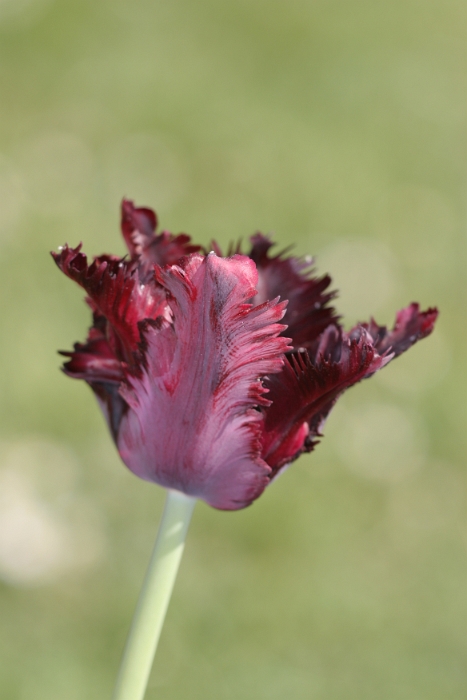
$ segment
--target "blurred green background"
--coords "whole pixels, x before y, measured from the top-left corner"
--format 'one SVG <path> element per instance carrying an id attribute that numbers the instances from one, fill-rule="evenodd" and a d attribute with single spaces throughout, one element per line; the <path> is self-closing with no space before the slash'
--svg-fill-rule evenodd
<path id="1" fill-rule="evenodd" d="M 244 240 L 255 230 L 273 231 L 280 247 L 294 242 L 297 252 L 316 254 L 318 271 L 331 273 L 340 293 L 337 305 L 347 324 L 373 316 L 390 325 L 397 309 L 414 300 L 442 309 L 435 334 L 342 399 L 327 424 L 325 438 L 313 454 L 302 458 L 249 509 L 228 515 L 198 504 L 147 695 L 148 699 L 293 700 L 457 700 L 466 697 L 465 656 L 466 586 L 463 460 L 465 453 L 465 270 L 464 231 L 465 91 L 465 4 L 456 0 L 397 0 L 389 3 L 306 0 L 100 1 L 0 0 L 0 282 L 1 286 L 0 473 L 0 700 L 101 700 L 109 697 L 162 508 L 163 491 L 137 479 L 121 465 L 89 388 L 60 374 L 57 352 L 84 338 L 90 319 L 81 291 L 58 272 L 47 251 L 82 240 L 87 254 L 124 253 L 117 223 L 121 196 L 156 207 L 163 228 L 191 233 L 197 242 Z"/>

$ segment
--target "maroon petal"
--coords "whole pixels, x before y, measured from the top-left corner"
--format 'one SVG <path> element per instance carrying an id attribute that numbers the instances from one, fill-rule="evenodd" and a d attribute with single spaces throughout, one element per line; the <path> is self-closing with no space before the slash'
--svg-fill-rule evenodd
<path id="1" fill-rule="evenodd" d="M 71 359 L 63 365 L 63 370 L 68 376 L 79 379 L 83 379 L 89 382 L 99 382 L 120 384 L 124 377 L 122 363 L 115 355 L 108 341 L 99 329 L 93 327 L 90 331 L 86 344 L 75 343 L 73 351 L 61 351 L 60 354 Z"/>
<path id="2" fill-rule="evenodd" d="M 362 324 L 368 331 L 373 339 L 376 348 L 381 355 L 389 349 L 397 356 L 404 352 L 412 345 L 419 340 L 429 335 L 432 331 L 439 312 L 436 308 L 430 308 L 424 312 L 420 312 L 419 304 L 413 303 L 407 307 L 399 311 L 396 316 L 394 328 L 390 331 L 384 326 L 379 326 L 372 318 L 369 324 Z"/>
<path id="3" fill-rule="evenodd" d="M 268 405 L 261 380 L 265 375 L 280 371 L 288 340 L 278 336 L 285 327 L 278 323 L 283 316 L 285 305 L 272 301 L 253 308 L 245 302 L 255 294 L 257 275 L 254 263 L 243 255 L 224 260 L 212 253 L 206 257 L 193 255 L 181 265 L 157 271 L 158 280 L 167 291 L 174 323 L 163 320 L 144 323 L 144 342 L 141 348 L 143 361 L 140 376 L 130 377 L 120 393 L 131 408 L 122 418 L 118 438 L 118 446 L 123 462 L 140 477 L 203 499 L 218 509 L 238 509 L 250 504 L 263 491 L 269 480 L 270 469 L 260 456 L 263 415 L 256 407 Z"/>
<path id="4" fill-rule="evenodd" d="M 269 250 L 273 244 L 268 237 L 258 233 L 251 238 L 253 244 L 249 256 L 256 263 L 259 275 L 258 293 L 252 303 L 258 304 L 277 297 L 289 300 L 284 321 L 287 325 L 287 334 L 292 340 L 294 348 L 304 348 L 311 349 L 319 336 L 327 326 L 336 322 L 335 311 L 327 304 L 336 296 L 334 292 L 327 291 L 332 279 L 327 275 L 320 278 L 311 276 L 312 259 L 304 260 L 294 257 L 285 257 L 281 254 L 269 258 Z"/>
<path id="5" fill-rule="evenodd" d="M 121 228 L 124 239 L 132 258 L 138 258 L 142 250 L 148 246 L 155 237 L 155 233 L 158 222 L 157 215 L 152 209 L 143 207 L 136 208 L 132 201 L 123 199 L 121 207 Z"/>
<path id="6" fill-rule="evenodd" d="M 89 382 L 90 385 L 97 398 L 98 402 L 106 420 L 114 440 L 117 444 L 118 435 L 121 422 L 124 415 L 129 409 L 128 405 L 119 393 L 119 385 L 109 382 Z"/>
<path id="7" fill-rule="evenodd" d="M 80 252 L 81 245 L 74 249 L 64 246 L 60 253 L 52 253 L 54 259 L 61 271 L 80 285 L 87 292 L 93 311 L 107 320 L 109 325 L 108 339 L 115 354 L 120 358 L 131 364 L 133 360 L 133 354 L 141 340 L 138 324 L 143 319 L 154 319 L 167 312 L 166 296 L 164 291 L 151 281 L 145 285 L 140 282 L 138 270 L 132 268 L 131 264 L 119 259 L 105 256 L 96 259 L 89 266 L 86 256 Z"/>
<path id="8" fill-rule="evenodd" d="M 61 351 L 60 354 L 71 359 L 63 365 L 63 371 L 69 376 L 76 379 L 84 379 L 92 389 L 96 396 L 106 419 L 114 439 L 116 439 L 122 415 L 129 408 L 119 393 L 119 387 L 125 376 L 126 367 L 115 355 L 103 332 L 106 322 L 102 317 L 94 316 L 94 325 L 90 330 L 86 344 L 75 343 L 73 351 Z"/>
<path id="9" fill-rule="evenodd" d="M 265 410 L 266 416 L 262 456 L 272 468 L 274 473 L 284 465 L 292 461 L 304 451 L 310 451 L 314 445 L 313 438 L 319 436 L 325 420 L 338 397 L 344 390 L 382 367 L 390 361 L 391 355 L 379 355 L 368 332 L 363 328 L 354 331 L 352 338 L 347 337 L 334 327 L 330 327 L 325 333 L 321 350 L 316 361 L 312 362 L 308 353 L 299 351 L 289 355 L 281 373 L 268 378 L 266 385 L 270 391 L 268 395 L 273 404 Z"/>
<path id="10" fill-rule="evenodd" d="M 155 233 L 158 221 L 155 212 L 148 208 L 136 208 L 131 200 L 123 200 L 121 210 L 121 227 L 123 235 L 133 261 L 137 261 L 144 271 L 144 276 L 150 273 L 154 264 L 162 266 L 175 264 L 183 257 L 200 250 L 200 246 L 191 244 L 191 238 L 185 234 L 174 235 L 167 231 L 163 231 L 159 235 Z"/>

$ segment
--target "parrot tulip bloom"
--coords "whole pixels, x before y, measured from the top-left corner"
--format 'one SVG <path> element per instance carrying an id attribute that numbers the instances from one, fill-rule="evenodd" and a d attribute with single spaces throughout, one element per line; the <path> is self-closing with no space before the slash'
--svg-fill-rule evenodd
<path id="1" fill-rule="evenodd" d="M 371 321 L 344 332 L 330 303 L 335 295 L 329 291 L 330 277 L 313 277 L 309 263 L 293 257 L 270 256 L 271 241 L 260 233 L 252 237 L 250 254 L 223 257 L 216 243 L 207 255 L 184 234 L 156 233 L 157 219 L 154 211 L 122 202 L 122 231 L 130 257 L 99 256 L 90 264 L 79 248 L 64 247 L 53 256 L 59 268 L 85 290 L 94 319 L 86 342 L 63 354 L 69 358 L 63 369 L 71 377 L 85 380 L 96 394 L 124 464 L 139 477 L 202 499 L 218 509 L 234 510 L 245 507 L 258 497 L 276 474 L 303 453 L 312 450 L 329 413 L 342 391 L 368 377 L 433 330 L 438 310 L 421 311 L 416 303 L 399 312 L 392 331 Z"/>

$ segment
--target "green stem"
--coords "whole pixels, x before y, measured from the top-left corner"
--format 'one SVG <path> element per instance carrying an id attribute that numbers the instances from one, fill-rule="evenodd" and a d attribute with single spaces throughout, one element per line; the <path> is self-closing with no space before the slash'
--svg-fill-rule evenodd
<path id="1" fill-rule="evenodd" d="M 143 586 L 137 605 L 116 683 L 113 700 L 143 700 L 153 661 L 184 547 L 186 535 L 196 500 L 179 492 L 169 490 L 156 541 Z"/>

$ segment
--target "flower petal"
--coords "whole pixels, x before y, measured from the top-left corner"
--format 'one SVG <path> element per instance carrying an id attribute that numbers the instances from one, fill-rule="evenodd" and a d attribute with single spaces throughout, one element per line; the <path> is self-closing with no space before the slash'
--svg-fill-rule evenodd
<path id="1" fill-rule="evenodd" d="M 273 405 L 266 411 L 265 433 L 263 437 L 263 457 L 272 468 L 274 472 L 297 457 L 304 451 L 311 451 L 315 443 L 313 438 L 321 435 L 321 430 L 328 415 L 338 397 L 343 391 L 364 378 L 369 377 L 416 342 L 432 332 L 438 311 L 430 308 L 425 312 L 419 312 L 419 304 L 413 304 L 397 313 L 394 328 L 389 332 L 385 326 L 378 326 L 373 319 L 367 324 L 358 325 L 346 334 L 336 326 L 329 326 L 321 336 L 314 356 L 307 353 L 294 353 L 285 364 L 284 369 L 280 374 L 268 378 L 266 385 L 270 390 L 269 396 Z"/>
<path id="2" fill-rule="evenodd" d="M 396 316 L 394 328 L 390 331 L 384 326 L 379 326 L 373 319 L 367 324 L 362 324 L 368 331 L 372 337 L 376 348 L 381 355 L 389 349 L 397 356 L 404 352 L 412 345 L 419 340 L 429 335 L 432 331 L 439 312 L 436 308 L 430 308 L 424 312 L 420 312 L 419 304 L 413 303 L 407 307 L 399 311 Z"/>
<path id="3" fill-rule="evenodd" d="M 175 235 L 167 231 L 163 231 L 159 235 L 155 234 L 158 222 L 155 212 L 148 208 L 136 208 L 132 201 L 123 199 L 121 209 L 121 229 L 132 259 L 143 269 L 144 274 L 140 270 L 141 278 L 150 273 L 154 264 L 162 266 L 175 264 L 183 257 L 200 250 L 200 246 L 191 244 L 191 238 L 185 234 Z"/>
<path id="4" fill-rule="evenodd" d="M 372 338 L 363 327 L 350 338 L 334 327 L 330 327 L 325 333 L 322 346 L 326 351 L 322 350 L 314 363 L 307 352 L 296 352 L 288 356 L 283 370 L 280 374 L 269 377 L 266 384 L 270 391 L 268 397 L 272 400 L 272 404 L 266 411 L 265 427 L 262 456 L 272 468 L 274 473 L 284 465 L 294 460 L 304 451 L 311 451 L 315 443 L 312 438 L 320 435 L 325 420 L 340 394 L 349 387 L 382 367 L 390 361 L 391 355 L 380 356 L 374 347 Z"/>
<path id="5" fill-rule="evenodd" d="M 287 334 L 292 340 L 294 348 L 304 347 L 310 349 L 315 345 L 317 339 L 326 327 L 336 322 L 335 311 L 327 305 L 335 296 L 334 292 L 325 291 L 331 283 L 331 278 L 327 275 L 321 278 L 310 277 L 312 260 L 304 260 L 294 257 L 285 257 L 281 254 L 269 258 L 269 250 L 273 244 L 270 239 L 262 234 L 258 233 L 251 238 L 252 246 L 249 256 L 256 264 L 259 276 L 257 296 L 252 300 L 256 304 L 278 297 L 289 300 L 284 321 L 287 325 Z"/>
<path id="6" fill-rule="evenodd" d="M 71 358 L 63 366 L 64 373 L 73 378 L 83 379 L 89 382 L 100 382 L 120 384 L 124 377 L 122 363 L 115 355 L 109 343 L 100 329 L 94 327 L 90 329 L 86 344 L 75 343 L 73 351 L 60 351 L 61 355 Z"/>
<path id="7" fill-rule="evenodd" d="M 55 261 L 61 271 L 80 285 L 88 294 L 91 307 L 96 314 L 105 318 L 109 325 L 106 334 L 115 354 L 129 364 L 133 363 L 133 355 L 141 339 L 137 322 L 147 319 L 154 319 L 167 312 L 166 292 L 152 282 L 143 285 L 140 281 L 138 270 L 126 261 L 108 256 L 97 257 L 89 266 L 86 256 L 80 252 L 81 245 L 74 249 L 65 245 L 59 253 L 52 253 Z"/>
<path id="8" fill-rule="evenodd" d="M 268 404 L 261 378 L 268 374 L 280 371 L 288 340 L 278 336 L 285 328 L 277 322 L 284 316 L 285 304 L 273 301 L 253 308 L 245 302 L 254 295 L 257 273 L 253 262 L 243 255 L 224 260 L 212 253 L 205 257 L 193 255 L 181 265 L 157 271 L 158 282 L 166 289 L 173 316 L 173 323 L 163 320 L 142 324 L 144 339 L 142 346 L 143 367 L 140 377 L 130 377 L 120 392 L 131 408 L 122 418 L 118 438 L 118 446 L 123 462 L 140 477 L 203 499 L 218 509 L 238 509 L 250 504 L 267 486 L 270 469 L 259 455 L 263 415 L 256 407 Z"/>
<path id="9" fill-rule="evenodd" d="M 123 199 L 121 206 L 121 230 L 126 244 L 132 258 L 137 258 L 141 254 L 141 250 L 148 246 L 154 238 L 158 222 L 157 215 L 152 209 L 143 207 L 136 208 L 132 201 Z"/>
<path id="10" fill-rule="evenodd" d="M 128 405 L 119 393 L 119 386 L 114 383 L 98 382 L 89 382 L 92 389 L 95 394 L 108 425 L 115 443 L 117 442 L 120 426 L 123 416 L 128 412 Z"/>

